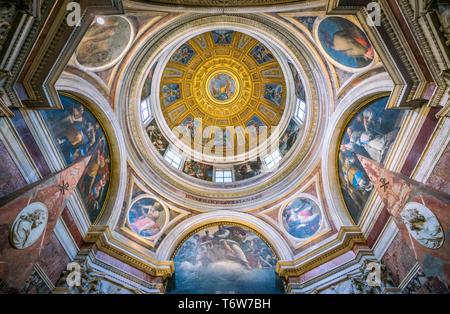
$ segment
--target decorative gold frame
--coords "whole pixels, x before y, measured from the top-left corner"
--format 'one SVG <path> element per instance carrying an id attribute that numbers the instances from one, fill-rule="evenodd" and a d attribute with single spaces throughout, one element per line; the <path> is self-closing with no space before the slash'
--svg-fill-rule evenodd
<path id="1" fill-rule="evenodd" d="M 113 156 L 111 153 L 111 143 L 110 138 L 105 129 L 99 117 L 94 111 L 90 109 L 88 102 L 77 96 L 69 92 L 59 91 L 58 90 L 58 94 L 71 98 L 81 103 L 96 119 L 102 129 L 104 135 L 106 139 L 108 146 L 109 155 L 110 161 L 110 167 L 113 163 Z M 97 224 L 103 214 L 106 207 L 109 201 L 111 188 L 110 188 L 112 179 L 111 177 L 115 178 L 115 175 L 110 176 L 107 194 L 105 198 L 105 201 L 95 221 L 91 225 L 93 226 Z M 87 213 L 86 205 L 83 199 L 83 204 Z M 110 174 L 113 173 L 110 168 Z"/>
<path id="2" fill-rule="evenodd" d="M 125 224 L 133 233 L 135 235 L 146 240 L 152 240 L 159 237 L 166 228 L 168 225 L 170 221 L 170 214 L 167 206 L 163 201 L 158 198 L 151 195 L 145 194 L 141 194 L 143 195 L 136 196 L 130 203 L 125 213 Z M 146 198 L 154 200 L 159 203 L 163 206 L 166 217 L 164 223 L 164 225 L 157 234 L 154 235 L 149 237 L 145 237 L 137 233 L 131 226 L 129 219 L 129 213 L 134 204 L 140 200 Z"/>
<path id="3" fill-rule="evenodd" d="M 337 141 L 338 145 L 336 145 L 335 160 L 335 175 L 339 189 L 340 197 L 346 211 L 346 213 L 351 222 L 356 226 L 358 225 L 351 216 L 348 209 L 347 205 L 345 202 L 342 191 L 340 183 L 339 174 L 339 157 L 338 159 L 340 148 L 340 144 L 342 141 L 347 127 L 350 122 L 353 118 L 362 108 L 366 106 L 370 103 L 376 100 L 380 99 L 384 97 L 390 96 L 391 92 L 384 92 L 386 93 L 381 93 L 374 96 L 366 100 L 356 107 L 352 112 L 346 119 L 340 131 L 339 136 Z M 365 212 L 363 208 L 362 213 Z"/>

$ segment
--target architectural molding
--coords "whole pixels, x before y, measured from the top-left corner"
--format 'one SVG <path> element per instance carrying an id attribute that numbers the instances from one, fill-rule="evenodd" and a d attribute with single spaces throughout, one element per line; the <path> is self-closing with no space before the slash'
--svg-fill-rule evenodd
<path id="1" fill-rule="evenodd" d="M 38 263 L 36 263 L 34 267 L 34 269 L 39 275 L 49 288 L 52 292 L 53 291 L 55 290 L 55 286 L 42 269 Z"/>
<path id="2" fill-rule="evenodd" d="M 67 226 L 61 216 L 60 216 L 55 226 L 54 232 L 57 238 L 61 244 L 68 256 L 71 261 L 75 258 L 79 251 L 79 249 L 72 236 Z"/>
<path id="3" fill-rule="evenodd" d="M 399 230 L 393 218 L 391 217 L 390 217 L 377 239 L 373 247 L 373 251 L 377 259 L 380 260 L 382 259 L 387 250 L 390 246 L 392 242 L 395 238 L 399 231 Z"/>
<path id="4" fill-rule="evenodd" d="M 150 1 L 142 0 L 133 2 L 125 0 L 124 3 L 125 8 L 149 10 L 158 12 L 163 11 L 186 13 L 232 14 L 241 13 L 255 13 L 278 12 L 313 9 L 319 7 L 324 9 L 326 5 L 326 0 L 307 1 L 283 0 L 250 0 L 241 1 L 235 0 L 229 1 L 224 5 L 224 1 L 208 0 L 202 0 L 198 1 L 194 0 L 189 0 L 175 1 L 171 0 L 165 1 Z"/>
<path id="5" fill-rule="evenodd" d="M 97 246 L 99 250 L 124 262 L 155 277 L 162 277 L 165 279 L 171 276 L 174 271 L 174 266 L 172 261 L 161 259 L 154 259 L 149 252 L 145 252 L 134 245 L 127 245 L 127 241 L 122 241 L 117 237 L 117 233 L 113 234 L 109 228 L 110 227 L 98 226 L 92 226 L 85 239 L 85 243 L 93 243 Z"/>
<path id="6" fill-rule="evenodd" d="M 303 294 L 314 294 L 324 290 L 331 286 L 336 285 L 346 280 L 350 277 L 362 274 L 361 267 L 364 263 L 365 260 L 373 260 L 374 256 L 372 252 L 367 250 L 359 250 L 354 259 L 336 267 L 322 274 L 304 282 L 298 284 L 296 283 L 288 283 L 288 293 Z"/>
<path id="7" fill-rule="evenodd" d="M 36 109 L 62 108 L 58 95 L 54 86 L 58 79 L 95 16 L 98 12 L 104 15 L 123 13 L 123 9 L 120 0 L 101 0 L 91 1 L 83 0 L 79 2 L 83 13 L 78 27 L 71 27 L 67 25 L 66 18 L 69 13 L 66 8 L 70 0 L 54 2 L 45 0 L 42 5 L 42 20 L 36 20 L 27 35 L 25 41 L 11 69 L 12 75 L 4 82 L 4 87 L 13 107 L 20 107 L 25 106 Z M 18 81 L 19 73 L 24 79 L 18 83 L 22 83 L 28 95 L 28 99 L 21 102 L 14 90 L 14 84 Z M 47 28 L 47 33 L 40 46 L 34 46 L 43 28 Z M 25 73 L 20 73 L 24 68 L 25 63 L 31 51 L 35 54 L 33 60 L 29 60 L 30 64 Z"/>
<path id="8" fill-rule="evenodd" d="M 276 270 L 277 274 L 282 278 L 295 277 L 302 275 L 302 274 L 351 250 L 355 244 L 360 245 L 365 245 L 365 238 L 358 227 L 342 227 L 334 239 L 323 245 L 312 247 L 314 248 L 303 252 L 301 256 L 292 261 L 280 261 L 277 263 Z"/>

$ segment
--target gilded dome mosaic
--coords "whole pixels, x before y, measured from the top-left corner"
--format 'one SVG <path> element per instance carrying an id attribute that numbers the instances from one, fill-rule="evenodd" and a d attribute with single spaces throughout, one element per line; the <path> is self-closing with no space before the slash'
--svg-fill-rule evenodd
<path id="1" fill-rule="evenodd" d="M 234 150 L 236 154 L 247 152 L 256 146 L 256 142 L 262 142 L 262 136 L 270 136 L 271 128 L 278 125 L 285 109 L 286 93 L 286 84 L 284 74 L 280 65 L 271 51 L 265 45 L 249 35 L 231 30 L 216 30 L 197 35 L 178 47 L 165 66 L 159 88 L 159 96 L 162 113 L 170 129 L 186 144 L 194 149 L 214 153 L 218 147 Z"/>

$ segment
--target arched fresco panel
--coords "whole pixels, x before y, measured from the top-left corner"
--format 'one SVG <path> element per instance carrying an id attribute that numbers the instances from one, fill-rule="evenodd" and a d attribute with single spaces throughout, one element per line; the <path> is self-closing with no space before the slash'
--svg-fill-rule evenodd
<path id="1" fill-rule="evenodd" d="M 359 109 L 351 118 L 343 130 L 340 137 L 340 145 L 338 155 L 338 172 L 343 198 L 349 212 L 354 222 L 358 224 L 361 218 L 365 206 L 374 187 L 363 168 L 357 156 L 360 155 L 370 158 L 379 163 L 384 164 L 386 158 L 398 135 L 402 120 L 402 111 L 396 110 L 385 110 L 389 96 L 385 96 L 368 102 L 368 104 Z"/>
<path id="2" fill-rule="evenodd" d="M 78 100 L 66 95 L 60 95 L 61 102 L 65 110 L 46 110 L 40 112 L 51 135 L 66 165 L 74 163 L 85 156 L 92 155 L 89 163 L 78 184 L 78 188 L 85 206 L 87 213 L 93 225 L 101 213 L 107 199 L 110 180 L 111 162 L 110 151 L 107 138 L 100 123 L 87 107 Z"/>
<path id="3" fill-rule="evenodd" d="M 275 272 L 277 257 L 272 250 L 260 236 L 240 225 L 215 223 L 217 224 L 208 225 L 190 234 L 187 239 L 183 242 L 174 256 L 175 274 L 169 281 L 166 292 L 176 294 L 180 293 L 245 294 L 284 293 L 282 280 Z"/>

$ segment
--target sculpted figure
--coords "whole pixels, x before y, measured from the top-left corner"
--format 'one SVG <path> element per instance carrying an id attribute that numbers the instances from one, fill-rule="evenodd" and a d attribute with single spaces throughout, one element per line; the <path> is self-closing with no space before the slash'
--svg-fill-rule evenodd
<path id="1" fill-rule="evenodd" d="M 433 249 L 437 249 L 442 245 L 444 238 L 443 230 L 439 223 L 437 219 L 432 213 L 428 213 L 422 210 L 414 208 L 406 208 L 401 214 L 402 217 L 410 233 L 418 242 L 426 247 Z"/>
<path id="2" fill-rule="evenodd" d="M 20 216 L 13 226 L 11 236 L 11 241 L 13 246 L 18 249 L 22 249 L 27 247 L 34 243 L 40 235 L 40 233 L 36 232 L 36 228 L 37 228 L 44 223 L 46 223 L 47 218 L 47 214 L 44 210 L 40 209 L 36 209 L 36 210 Z"/>

